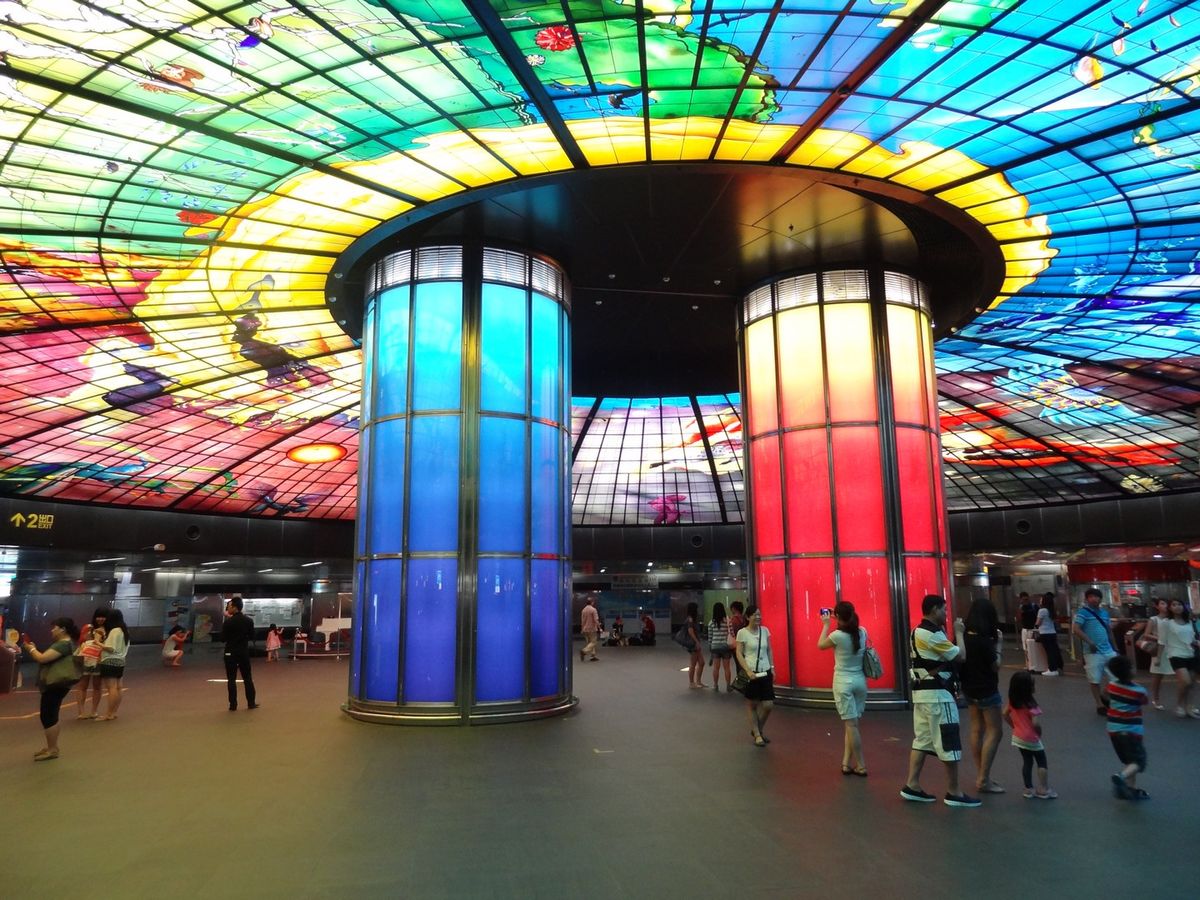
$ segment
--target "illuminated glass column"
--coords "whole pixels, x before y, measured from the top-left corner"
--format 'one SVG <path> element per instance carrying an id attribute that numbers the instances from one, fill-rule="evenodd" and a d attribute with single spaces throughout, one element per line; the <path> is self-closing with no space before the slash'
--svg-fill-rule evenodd
<path id="1" fill-rule="evenodd" d="M 353 657 L 347 712 L 363 720 L 442 724 L 510 720 L 561 712 L 571 707 L 569 516 L 570 458 L 569 309 L 565 276 L 555 264 L 523 253 L 472 246 L 442 246 L 398 252 L 375 263 L 368 276 L 363 342 L 364 365 L 359 470 Z"/>
<path id="2" fill-rule="evenodd" d="M 803 274 L 760 287 L 742 300 L 740 322 L 745 425 L 749 437 L 749 538 L 754 594 L 773 637 L 778 693 L 784 700 L 829 702 L 834 655 L 815 648 L 821 629 L 820 610 L 844 599 L 853 603 L 885 665 L 885 679 L 869 682 L 872 701 L 903 700 L 907 691 L 906 679 L 898 678 L 908 628 L 919 619 L 920 599 L 929 592 L 949 596 L 949 560 L 943 495 L 931 327 L 922 285 L 906 275 L 874 269 Z"/>

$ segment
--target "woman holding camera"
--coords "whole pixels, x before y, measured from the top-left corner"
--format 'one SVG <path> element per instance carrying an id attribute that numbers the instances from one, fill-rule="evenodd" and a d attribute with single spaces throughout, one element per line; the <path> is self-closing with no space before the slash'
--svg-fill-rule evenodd
<path id="1" fill-rule="evenodd" d="M 44 761 L 58 758 L 59 717 L 61 704 L 78 679 L 74 655 L 74 642 L 79 633 L 72 619 L 63 617 L 53 620 L 50 627 L 52 643 L 44 652 L 38 650 L 28 635 L 23 635 L 23 649 L 39 665 L 38 684 L 41 693 L 40 706 L 40 719 L 45 735 L 46 745 L 34 754 L 34 761 Z"/>
<path id="2" fill-rule="evenodd" d="M 820 650 L 834 649 L 834 670 L 832 688 L 837 710 L 844 724 L 844 747 L 841 774 L 866 777 L 868 773 L 862 749 L 859 721 L 865 709 L 867 686 L 862 666 L 863 653 L 867 645 L 867 632 L 859 623 L 858 615 L 850 602 L 840 601 L 831 609 L 821 609 L 822 629 L 817 645 Z M 836 620 L 837 628 L 831 633 L 830 629 L 832 620 Z"/>

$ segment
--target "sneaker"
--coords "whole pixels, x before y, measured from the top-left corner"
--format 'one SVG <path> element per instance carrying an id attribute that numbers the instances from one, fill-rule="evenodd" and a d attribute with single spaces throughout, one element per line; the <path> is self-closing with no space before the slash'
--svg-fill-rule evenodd
<path id="1" fill-rule="evenodd" d="M 1186 718 L 1187 714 L 1186 710 L 1182 707 L 1177 707 L 1175 711 L 1175 716 L 1178 718 Z"/>
<path id="2" fill-rule="evenodd" d="M 1059 798 L 1057 792 L 1052 789 L 1048 789 L 1045 793 L 1038 792 L 1034 794 L 1037 799 L 1050 800 Z"/>
<path id="3" fill-rule="evenodd" d="M 1022 794 L 1023 798 L 1028 799 L 1032 799 L 1036 797 L 1036 792 L 1032 789 L 1025 789 Z"/>
<path id="4" fill-rule="evenodd" d="M 903 799 L 915 802 L 926 803 L 931 803 L 937 801 L 934 796 L 925 792 L 919 788 L 913 789 L 906 785 L 900 790 L 900 795 Z"/>
<path id="5" fill-rule="evenodd" d="M 1131 799 L 1130 790 L 1122 775 L 1118 773 L 1111 776 L 1111 780 L 1113 787 L 1114 796 L 1119 799 Z"/>
<path id="6" fill-rule="evenodd" d="M 1130 795 L 1129 799 L 1134 800 L 1150 800 L 1150 795 L 1145 790 L 1138 788 L 1130 789 Z"/>
<path id="7" fill-rule="evenodd" d="M 982 803 L 980 799 L 964 794 L 956 795 L 946 794 L 944 798 L 945 805 L 953 807 L 957 807 L 972 808 L 981 806 Z"/>
<path id="8" fill-rule="evenodd" d="M 1057 671 L 1048 671 L 1044 673 L 1045 677 L 1058 677 L 1061 673 Z"/>
<path id="9" fill-rule="evenodd" d="M 1200 708 L 1194 708 L 1188 712 L 1188 717 L 1195 719 L 1200 719 Z"/>

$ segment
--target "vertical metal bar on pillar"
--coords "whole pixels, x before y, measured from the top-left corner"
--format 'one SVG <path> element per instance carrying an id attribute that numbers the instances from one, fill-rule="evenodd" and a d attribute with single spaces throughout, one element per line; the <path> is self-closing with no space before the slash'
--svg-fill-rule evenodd
<path id="1" fill-rule="evenodd" d="M 463 350 L 460 449 L 459 552 L 457 585 L 458 639 L 457 695 L 463 724 L 468 721 L 476 700 L 476 607 L 478 600 L 478 564 L 479 478 L 481 388 L 480 377 L 481 342 L 480 329 L 482 294 L 482 248 L 475 243 L 463 246 L 463 321 L 462 344 Z"/>
<path id="2" fill-rule="evenodd" d="M 902 494 L 899 475 L 890 344 L 888 333 L 887 298 L 883 272 L 876 267 L 868 271 L 869 295 L 872 326 L 872 338 L 877 366 L 875 383 L 879 423 L 881 465 L 885 497 L 890 501 L 885 504 L 885 530 L 888 547 L 887 560 L 892 609 L 892 623 L 895 652 L 893 662 L 899 672 L 908 670 L 909 653 L 907 636 L 909 631 L 907 612 L 908 602 L 907 580 L 903 552 L 905 546 L 902 511 Z"/>

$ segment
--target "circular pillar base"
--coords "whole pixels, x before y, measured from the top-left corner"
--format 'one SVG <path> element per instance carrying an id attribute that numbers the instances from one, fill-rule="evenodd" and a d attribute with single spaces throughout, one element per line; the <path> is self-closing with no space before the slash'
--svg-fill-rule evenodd
<path id="1" fill-rule="evenodd" d="M 782 706 L 834 710 L 836 705 L 831 690 L 813 689 L 801 689 L 775 686 L 776 704 Z M 905 709 L 909 707 L 908 699 L 898 692 L 890 691 L 874 693 L 869 691 L 865 707 L 869 710 L 886 710 Z"/>
<path id="2" fill-rule="evenodd" d="M 348 700 L 342 707 L 343 712 L 357 720 L 369 723 L 416 726 L 452 726 L 514 723 L 566 714 L 578 705 L 578 698 L 573 695 L 532 706 L 516 708 L 510 706 L 493 709 L 485 707 L 478 708 L 465 715 L 458 709 L 406 708 Z"/>

